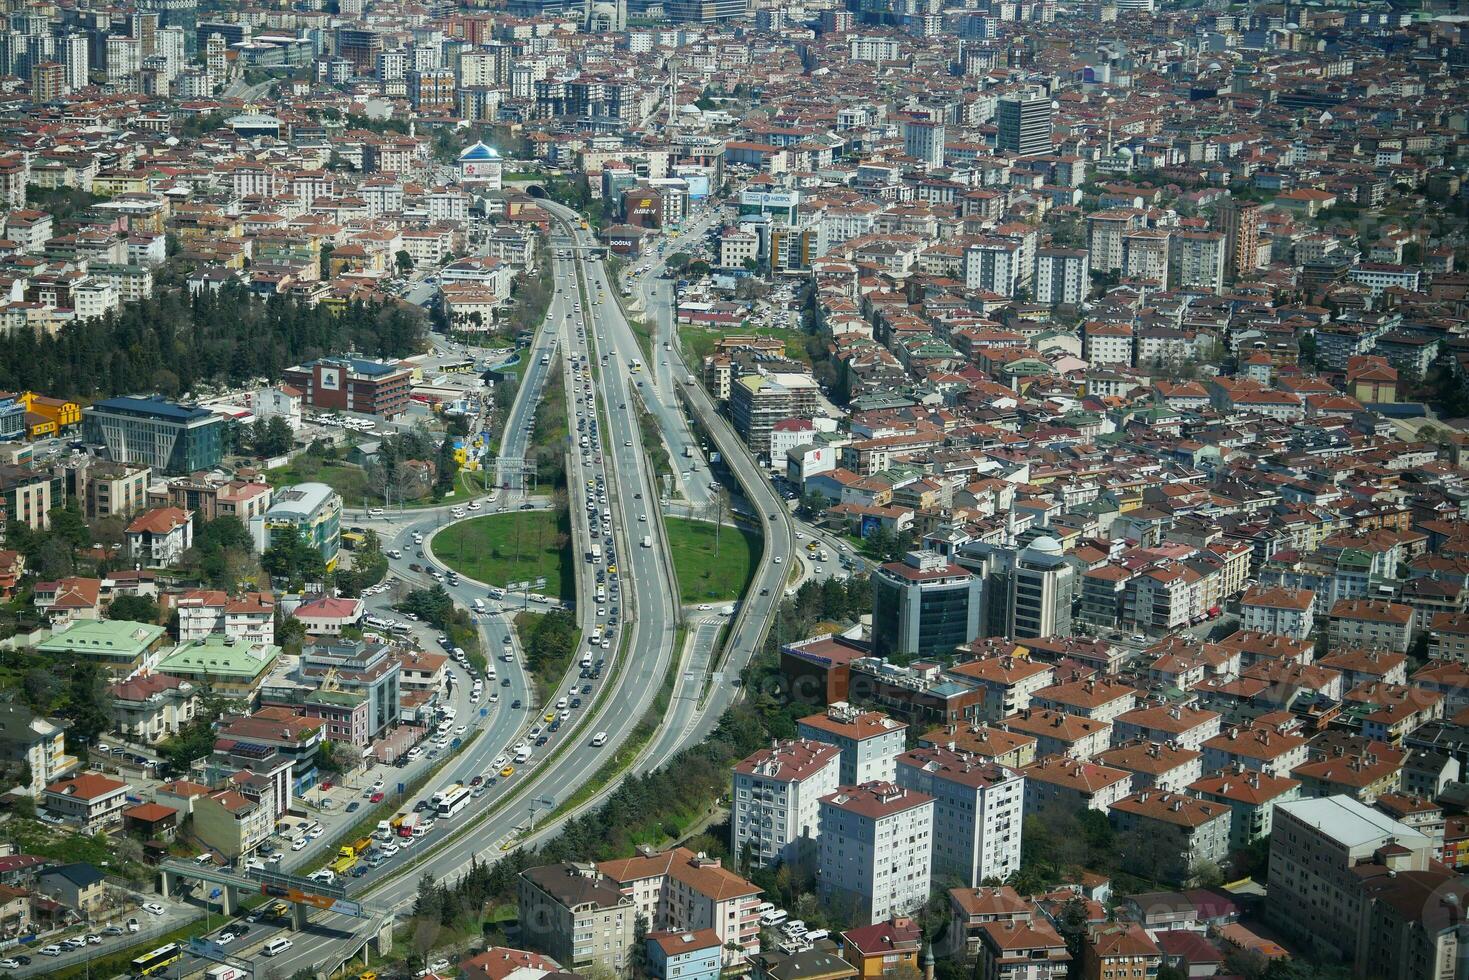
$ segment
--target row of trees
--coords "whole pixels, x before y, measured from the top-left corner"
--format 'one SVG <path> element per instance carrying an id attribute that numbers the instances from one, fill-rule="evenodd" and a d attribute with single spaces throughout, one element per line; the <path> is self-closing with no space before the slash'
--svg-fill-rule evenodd
<path id="1" fill-rule="evenodd" d="M 413 613 L 434 626 L 450 639 L 452 645 L 462 648 L 480 671 L 485 667 L 484 655 L 479 633 L 467 611 L 455 604 L 450 596 L 442 586 L 436 584 L 428 589 L 417 589 L 410 592 L 398 606 L 400 610 Z"/>
<path id="2" fill-rule="evenodd" d="M 27 329 L 0 337 L 0 389 L 41 391 L 54 396 L 91 399 L 126 393 L 156 391 L 170 398 L 193 391 L 200 383 L 241 383 L 256 378 L 278 378 L 287 366 L 347 349 L 384 357 L 402 357 L 420 349 L 424 333 L 424 318 L 398 304 L 354 304 L 340 315 L 323 306 L 310 306 L 282 296 L 262 301 L 240 287 L 228 286 L 218 292 L 169 290 L 142 301 L 129 303 L 104 317 L 70 323 L 53 335 Z"/>

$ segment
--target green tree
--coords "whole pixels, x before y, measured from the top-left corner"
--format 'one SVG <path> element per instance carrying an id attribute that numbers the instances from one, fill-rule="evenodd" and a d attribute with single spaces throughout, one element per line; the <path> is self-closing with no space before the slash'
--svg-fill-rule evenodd
<path id="1" fill-rule="evenodd" d="M 107 610 L 107 618 L 113 620 L 122 620 L 141 623 L 154 624 L 158 623 L 161 617 L 161 610 L 156 600 L 152 596 L 138 595 L 122 595 L 112 600 Z"/>
<path id="2" fill-rule="evenodd" d="M 411 254 L 405 249 L 401 249 L 395 255 L 395 263 L 400 273 L 406 274 L 412 270 L 415 264 Z"/>

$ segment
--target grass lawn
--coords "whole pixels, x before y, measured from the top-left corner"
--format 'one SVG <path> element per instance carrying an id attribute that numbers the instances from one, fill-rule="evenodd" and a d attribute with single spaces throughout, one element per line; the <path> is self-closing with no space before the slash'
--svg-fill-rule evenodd
<path id="1" fill-rule="evenodd" d="M 533 580 L 544 575 L 547 581 L 543 594 L 568 600 L 574 598 L 574 567 L 571 556 L 569 518 L 544 511 L 523 511 L 510 514 L 484 516 L 457 523 L 442 530 L 432 539 L 435 556 L 451 568 L 474 579 L 500 586 L 512 581 Z"/>
<path id="2" fill-rule="evenodd" d="M 715 553 L 716 528 L 712 523 L 668 516 L 665 521 L 671 551 L 679 582 L 681 603 L 686 604 L 733 600 L 742 596 L 751 581 L 755 563 L 761 553 L 760 535 L 739 528 L 725 527 L 719 530 L 719 553 Z"/>
<path id="3" fill-rule="evenodd" d="M 808 363 L 810 359 L 805 348 L 806 335 L 797 329 L 773 329 L 767 328 L 747 329 L 711 330 L 682 324 L 678 329 L 678 336 L 686 354 L 685 361 L 690 364 L 701 364 L 704 358 L 711 354 L 717 341 L 724 336 L 747 335 L 775 338 L 784 341 L 786 346 L 786 355 L 792 359 Z"/>

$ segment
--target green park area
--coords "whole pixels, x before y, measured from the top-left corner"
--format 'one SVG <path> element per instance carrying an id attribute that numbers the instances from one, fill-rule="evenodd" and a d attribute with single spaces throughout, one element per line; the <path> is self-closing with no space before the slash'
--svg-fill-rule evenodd
<path id="1" fill-rule="evenodd" d="M 686 364 L 700 364 L 712 353 L 718 340 L 727 336 L 751 336 L 778 339 L 784 341 L 786 356 L 792 359 L 809 363 L 811 359 L 806 347 L 807 335 L 795 329 L 755 328 L 734 328 L 718 330 L 682 325 L 678 329 L 678 336 L 684 350 Z"/>
<path id="2" fill-rule="evenodd" d="M 678 579 L 681 604 L 728 601 L 741 597 L 748 587 L 762 549 L 760 535 L 728 525 L 718 529 L 712 523 L 668 516 L 665 521 L 670 549 Z"/>
<path id="3" fill-rule="evenodd" d="M 449 567 L 470 578 L 503 587 L 508 583 L 546 578 L 543 590 L 532 585 L 532 591 L 567 600 L 574 599 L 574 569 L 570 548 L 570 524 L 566 514 L 547 511 L 520 511 L 512 514 L 490 515 L 457 523 L 437 532 L 432 542 L 434 556 Z"/>

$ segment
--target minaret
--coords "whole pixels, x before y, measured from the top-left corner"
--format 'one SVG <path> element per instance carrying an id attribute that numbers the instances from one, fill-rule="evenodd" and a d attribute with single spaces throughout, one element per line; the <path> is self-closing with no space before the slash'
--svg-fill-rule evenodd
<path id="1" fill-rule="evenodd" d="M 923 980 L 934 980 L 935 972 L 935 957 L 932 948 L 931 942 L 925 940 L 922 956 L 922 966 Z"/>

